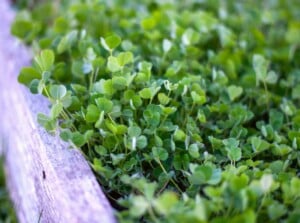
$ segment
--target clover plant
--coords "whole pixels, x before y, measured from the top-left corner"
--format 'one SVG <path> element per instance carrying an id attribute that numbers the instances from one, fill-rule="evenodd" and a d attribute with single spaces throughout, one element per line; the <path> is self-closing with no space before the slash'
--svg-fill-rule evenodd
<path id="1" fill-rule="evenodd" d="M 299 177 L 300 153 L 300 50 L 300 2 L 296 0 L 236 1 L 231 0 L 223 1 L 214 0 L 160 1 L 141 0 L 137 1 L 64 0 L 60 3 L 48 1 L 37 4 L 30 10 L 21 10 L 12 25 L 12 33 L 31 46 L 36 55 L 31 66 L 20 70 L 19 81 L 29 87 L 32 93 L 44 94 L 51 104 L 49 114 L 38 114 L 38 122 L 52 134 L 59 134 L 62 139 L 83 151 L 107 196 L 116 210 L 116 215 L 120 222 L 297 222 L 300 217 L 300 181 Z"/>

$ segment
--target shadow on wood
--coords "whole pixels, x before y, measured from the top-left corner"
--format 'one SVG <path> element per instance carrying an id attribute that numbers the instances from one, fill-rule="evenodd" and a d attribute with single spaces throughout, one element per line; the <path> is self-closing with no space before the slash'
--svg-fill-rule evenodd
<path id="1" fill-rule="evenodd" d="M 77 149 L 70 149 L 68 144 L 62 142 L 59 138 L 48 135 L 36 122 L 37 112 L 48 113 L 48 105 L 46 99 L 40 96 L 33 96 L 22 86 L 17 83 L 17 75 L 21 67 L 29 64 L 30 53 L 9 34 L 10 24 L 14 15 L 6 0 L 1 0 L 0 5 L 1 22 L 0 27 L 0 134 L 3 152 L 5 156 L 5 166 L 7 174 L 8 187 L 15 206 L 18 218 L 21 223 L 31 223 L 44 222 L 55 223 L 59 222 L 82 223 L 91 223 L 95 222 L 108 223 L 115 222 L 112 209 L 106 198 L 102 192 L 91 170 L 86 161 Z"/>

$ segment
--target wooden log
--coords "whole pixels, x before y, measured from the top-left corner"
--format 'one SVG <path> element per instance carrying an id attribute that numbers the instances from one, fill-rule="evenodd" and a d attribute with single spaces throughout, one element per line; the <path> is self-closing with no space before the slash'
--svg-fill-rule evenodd
<path id="1" fill-rule="evenodd" d="M 10 27 L 14 14 L 7 0 L 0 0 L 0 7 L 1 20 L 0 27 L 0 141 L 5 158 L 5 166 L 10 194 L 15 206 L 19 222 L 24 223 L 46 222 L 53 223 L 90 223 L 94 222 L 109 223 L 116 222 L 110 205 L 100 188 L 88 164 L 78 149 L 70 149 L 68 144 L 61 141 L 58 137 L 47 134 L 36 122 L 37 112 L 48 114 L 48 101 L 41 96 L 32 96 L 26 88 L 17 83 L 17 76 L 21 67 L 30 64 L 31 55 L 27 49 L 10 35 Z"/>

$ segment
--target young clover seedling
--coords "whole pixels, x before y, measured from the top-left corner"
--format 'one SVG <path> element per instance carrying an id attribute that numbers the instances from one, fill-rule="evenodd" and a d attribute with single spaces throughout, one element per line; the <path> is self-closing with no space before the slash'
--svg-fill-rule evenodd
<path id="1" fill-rule="evenodd" d="M 110 56 L 112 56 L 113 50 L 119 46 L 121 42 L 121 38 L 117 35 L 113 34 L 114 35 L 111 35 L 105 38 L 101 37 L 100 40 L 101 44 L 105 50 L 106 50 L 110 52 Z"/>

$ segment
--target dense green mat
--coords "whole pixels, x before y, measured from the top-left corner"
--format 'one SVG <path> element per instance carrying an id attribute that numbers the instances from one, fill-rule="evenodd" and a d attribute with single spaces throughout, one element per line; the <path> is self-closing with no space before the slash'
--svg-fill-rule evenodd
<path id="1" fill-rule="evenodd" d="M 52 134 L 60 134 L 63 139 L 82 149 L 95 172 L 105 192 L 116 209 L 116 214 L 121 222 L 292 222 L 300 222 L 300 208 L 299 150 L 300 144 L 300 68 L 300 0 L 239 1 L 195 0 L 177 1 L 173 0 L 157 1 L 144 0 L 138 1 L 67 0 L 59 2 L 53 1 L 37 4 L 29 11 L 21 11 L 12 26 L 12 33 L 31 46 L 36 53 L 32 67 L 23 68 L 18 80 L 29 87 L 32 93 L 44 94 L 52 104 L 50 114 L 38 114 L 38 121 Z"/>

